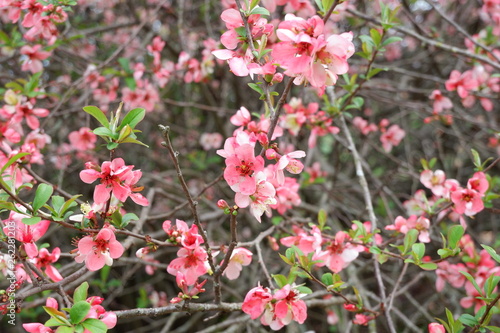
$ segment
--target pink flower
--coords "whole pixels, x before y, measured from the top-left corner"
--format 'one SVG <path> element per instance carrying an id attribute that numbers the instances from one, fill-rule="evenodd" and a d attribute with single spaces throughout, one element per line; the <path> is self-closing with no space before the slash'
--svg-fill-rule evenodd
<path id="1" fill-rule="evenodd" d="M 242 266 L 247 266 L 251 263 L 252 259 L 252 252 L 247 249 L 243 248 L 235 248 L 232 253 L 225 271 L 222 273 L 230 280 L 234 280 L 238 278 L 242 269 Z"/>
<path id="2" fill-rule="evenodd" d="M 335 235 L 335 239 L 333 239 L 323 252 L 320 247 L 316 251 L 315 255 L 313 256 L 313 260 L 322 260 L 322 262 L 316 265 L 321 266 L 326 266 L 335 273 L 339 273 L 342 269 L 346 267 L 354 260 L 358 257 L 359 253 L 363 251 L 363 246 L 356 246 L 348 242 L 350 239 L 347 233 L 340 231 Z"/>
<path id="3" fill-rule="evenodd" d="M 419 231 L 419 235 L 418 238 L 420 242 L 425 243 L 429 243 L 430 241 L 429 235 L 430 221 L 426 218 L 422 216 L 417 217 L 416 215 L 411 215 L 407 220 L 401 216 L 399 216 L 395 219 L 395 223 L 392 225 L 388 225 L 384 228 L 387 230 L 395 230 L 405 234 L 410 230 L 415 229 Z"/>
<path id="4" fill-rule="evenodd" d="M 458 94 L 461 98 L 465 98 L 469 96 L 469 92 L 477 90 L 479 86 L 479 82 L 471 70 L 466 71 L 462 75 L 458 70 L 453 70 L 450 74 L 450 78 L 446 81 L 445 86 L 448 91 L 454 91 L 456 90 Z"/>
<path id="5" fill-rule="evenodd" d="M 86 236 L 78 241 L 78 254 L 75 258 L 76 262 L 81 263 L 85 261 L 87 268 L 91 271 L 95 271 L 100 269 L 105 265 L 112 266 L 113 260 L 118 258 L 123 254 L 124 249 L 120 242 L 117 242 L 113 227 L 103 227 L 96 236 Z"/>
<path id="6" fill-rule="evenodd" d="M 236 113 L 236 114 L 231 117 L 230 120 L 231 123 L 236 126 L 244 126 L 248 124 L 251 120 L 251 116 L 249 111 L 244 107 L 241 107 Z"/>
<path id="7" fill-rule="evenodd" d="M 234 154 L 227 157 L 225 161 L 226 167 L 224 171 L 224 178 L 234 191 L 242 194 L 243 195 L 252 195 L 256 190 L 256 180 L 253 174 L 263 170 L 264 166 L 264 161 L 262 157 L 254 155 L 254 147 L 249 144 L 244 144 L 234 149 Z"/>
<path id="8" fill-rule="evenodd" d="M 21 242 L 29 258 L 34 258 L 39 254 L 38 249 L 35 243 L 37 241 L 45 234 L 49 227 L 50 221 L 46 220 L 42 220 L 34 225 L 28 225 L 23 223 L 22 220 L 24 218 L 29 218 L 29 216 L 11 211 L 8 219 L 3 222 L 6 224 L 15 223 L 15 239 Z M 9 230 L 7 226 L 3 228 L 5 235 L 9 234 L 10 228 Z"/>
<path id="9" fill-rule="evenodd" d="M 446 333 L 446 331 L 443 325 L 436 323 L 431 323 L 428 325 L 428 329 L 429 333 Z"/>
<path id="10" fill-rule="evenodd" d="M 34 264 L 40 269 L 44 269 L 46 274 L 55 282 L 62 280 L 63 278 L 56 268 L 52 264 L 58 261 L 61 251 L 59 247 L 53 249 L 51 254 L 46 248 L 42 248 L 39 252 L 37 257 L 33 259 Z"/>
<path id="11" fill-rule="evenodd" d="M 182 248 L 178 250 L 177 255 L 179 257 L 171 261 L 167 269 L 168 273 L 172 275 L 176 276 L 178 272 L 184 273 L 185 280 L 187 285 L 192 285 L 196 283 L 197 279 L 208 271 L 206 264 L 207 262 L 207 253 L 200 247 L 192 249 L 188 248 Z"/>
<path id="12" fill-rule="evenodd" d="M 474 173 L 473 177 L 468 180 L 467 184 L 467 188 L 474 190 L 478 192 L 482 195 L 488 190 L 489 184 L 485 174 L 482 172 L 477 172 L 475 173 Z"/>
<path id="13" fill-rule="evenodd" d="M 42 45 L 37 44 L 32 47 L 28 45 L 24 45 L 20 50 L 21 54 L 25 55 L 27 58 L 23 63 L 21 69 L 24 71 L 30 70 L 33 74 L 42 71 L 43 67 L 42 60 L 44 60 L 50 56 L 52 52 L 41 51 Z"/>
<path id="14" fill-rule="evenodd" d="M 304 323 L 307 317 L 307 308 L 305 302 L 300 299 L 303 295 L 293 286 L 288 284 L 276 291 L 273 296 L 274 303 L 272 303 L 272 307 L 267 307 L 261 319 L 261 323 L 264 325 L 268 325 L 274 330 L 279 330 L 284 326 L 290 324 L 293 319 L 300 324 Z"/>
<path id="15" fill-rule="evenodd" d="M 266 307 L 272 299 L 272 296 L 269 288 L 265 288 L 258 286 L 250 290 L 245 297 L 242 306 L 242 311 L 249 315 L 250 315 L 251 319 L 256 319 L 262 314 Z"/>
<path id="16" fill-rule="evenodd" d="M 255 192 L 248 195 L 246 195 L 241 192 L 237 192 L 235 196 L 235 202 L 240 208 L 244 208 L 250 205 L 250 210 L 252 215 L 261 223 L 261 217 L 266 211 L 270 213 L 270 205 L 273 205 L 277 203 L 277 201 L 275 197 L 276 193 L 275 187 L 271 183 L 266 180 L 266 176 L 264 172 L 259 172 L 255 175 L 254 179 L 256 186 Z"/>
<path id="17" fill-rule="evenodd" d="M 455 206 L 455 211 L 459 214 L 464 214 L 468 216 L 472 216 L 478 213 L 484 209 L 484 204 L 482 200 L 483 195 L 479 192 L 475 190 L 467 188 L 466 189 L 460 188 L 455 191 L 451 193 L 451 199 Z"/>
<path id="18" fill-rule="evenodd" d="M 354 118 L 352 122 L 355 127 L 359 130 L 360 130 L 363 135 L 367 135 L 371 132 L 373 132 L 377 131 L 377 127 L 376 124 L 370 123 L 369 125 L 368 121 L 358 116 Z"/>
<path id="19" fill-rule="evenodd" d="M 406 134 L 407 133 L 396 124 L 395 124 L 390 127 L 381 135 L 380 140 L 384 149 L 386 152 L 390 152 L 392 150 L 393 146 L 397 146 L 405 136 Z"/>
<path id="20" fill-rule="evenodd" d="M 293 224 L 292 228 L 296 236 L 290 236 L 281 238 L 280 241 L 284 246 L 290 247 L 294 245 L 296 246 L 306 255 L 315 251 L 321 246 L 323 239 L 320 231 L 317 226 L 313 226 L 310 232 L 307 232 L 303 229 Z"/>
<path id="21" fill-rule="evenodd" d="M 71 132 L 68 136 L 71 146 L 76 150 L 80 151 L 84 151 L 91 150 L 95 148 L 95 143 L 97 139 L 96 135 L 92 132 L 91 128 L 83 127 L 76 131 Z"/>
<path id="22" fill-rule="evenodd" d="M 127 199 L 131 192 L 130 187 L 123 183 L 132 175 L 133 166 L 126 166 L 124 160 L 121 158 L 117 158 L 110 162 L 109 161 L 103 162 L 101 167 L 86 163 L 86 169 L 80 172 L 80 177 L 83 182 L 90 184 L 94 182 L 95 180 L 100 179 L 101 184 L 97 185 L 94 192 L 94 201 L 97 203 L 105 203 L 109 198 L 112 193 L 119 201 L 123 202 Z"/>
<path id="23" fill-rule="evenodd" d="M 446 175 L 442 170 L 431 171 L 433 170 L 423 170 L 420 176 L 420 180 L 423 185 L 428 188 L 432 191 L 434 195 L 439 196 L 445 196 L 447 192 L 445 185 Z"/>
<path id="24" fill-rule="evenodd" d="M 214 133 L 203 133 L 200 137 L 200 143 L 202 146 L 204 150 L 208 151 L 208 150 L 220 148 L 221 144 L 222 144 L 223 138 L 221 134 L 216 132 Z"/>
<path id="25" fill-rule="evenodd" d="M 434 90 L 429 97 L 432 100 L 434 100 L 433 105 L 433 109 L 434 113 L 440 113 L 445 109 L 450 109 L 454 106 L 453 105 L 451 101 L 448 97 L 443 96 L 440 90 Z"/>
<path id="26" fill-rule="evenodd" d="M 444 288 L 446 282 L 450 283 L 454 288 L 459 288 L 463 286 L 467 278 L 459 271 L 467 271 L 466 266 L 461 263 L 455 264 L 450 264 L 448 261 L 438 262 L 438 269 L 436 269 L 436 273 L 437 277 L 436 282 L 436 291 L 441 292 Z"/>

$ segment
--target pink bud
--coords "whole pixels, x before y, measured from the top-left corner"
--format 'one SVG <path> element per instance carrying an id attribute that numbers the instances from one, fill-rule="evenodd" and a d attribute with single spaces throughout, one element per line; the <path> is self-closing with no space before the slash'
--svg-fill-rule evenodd
<path id="1" fill-rule="evenodd" d="M 227 202 L 225 200 L 221 199 L 219 201 L 218 199 L 217 206 L 221 209 L 225 209 L 229 208 L 229 206 Z"/>

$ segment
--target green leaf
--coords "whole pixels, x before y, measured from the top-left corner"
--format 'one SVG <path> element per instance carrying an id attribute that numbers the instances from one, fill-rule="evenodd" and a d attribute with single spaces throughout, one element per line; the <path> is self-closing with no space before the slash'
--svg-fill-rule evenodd
<path id="1" fill-rule="evenodd" d="M 70 323 L 66 318 L 66 317 L 65 313 L 62 312 L 57 310 L 57 309 L 51 307 L 43 306 L 43 308 L 49 315 L 60 323 L 66 325 L 71 325 Z"/>
<path id="2" fill-rule="evenodd" d="M 458 271 L 462 274 L 463 274 L 474 287 L 480 296 L 483 296 L 483 292 L 476 282 L 474 277 L 472 277 L 468 272 L 462 271 Z"/>
<path id="3" fill-rule="evenodd" d="M 367 80 L 371 79 L 374 76 L 380 72 L 385 71 L 387 71 L 387 68 L 371 68 L 367 75 Z"/>
<path id="4" fill-rule="evenodd" d="M 398 42 L 404 40 L 401 37 L 393 36 L 391 37 L 390 37 L 385 40 L 384 41 L 381 45 L 382 47 L 388 45 L 392 43 Z"/>
<path id="5" fill-rule="evenodd" d="M 87 294 L 89 286 L 88 282 L 83 282 L 80 286 L 75 289 L 73 296 L 74 301 L 76 302 L 85 301 L 87 298 Z"/>
<path id="6" fill-rule="evenodd" d="M 284 275 L 280 274 L 276 274 L 271 276 L 273 277 L 273 278 L 277 284 L 279 288 L 283 288 L 286 284 L 287 286 L 287 279 Z"/>
<path id="7" fill-rule="evenodd" d="M 94 106 L 87 106 L 83 107 L 83 110 L 95 118 L 100 124 L 106 128 L 109 128 L 110 125 L 108 120 L 103 112 L 98 107 Z"/>
<path id="8" fill-rule="evenodd" d="M 30 155 L 30 153 L 24 152 L 23 153 L 19 153 L 11 157 L 4 165 L 1 170 L 1 174 L 3 174 L 5 170 L 9 167 L 19 159 L 28 155 Z"/>
<path id="9" fill-rule="evenodd" d="M 68 209 L 77 205 L 78 204 L 74 201 L 79 197 L 83 195 L 79 194 L 72 197 L 68 200 L 64 202 L 64 203 L 60 209 L 59 211 L 59 215 L 61 215 L 65 214 Z"/>
<path id="10" fill-rule="evenodd" d="M 37 212 L 49 199 L 53 193 L 54 190 L 52 186 L 44 183 L 41 183 L 38 187 L 36 191 L 32 206 L 34 212 Z"/>
<path id="11" fill-rule="evenodd" d="M 131 135 L 132 131 L 132 129 L 129 125 L 125 125 L 120 131 L 117 141 L 118 143 L 122 142 Z"/>
<path id="12" fill-rule="evenodd" d="M 268 16 L 270 16 L 270 14 L 268 10 L 266 8 L 262 7 L 254 7 L 250 13 L 251 15 L 254 14 L 258 14 Z"/>
<path id="13" fill-rule="evenodd" d="M 447 236 L 448 240 L 449 246 L 451 249 L 455 249 L 457 246 L 464 233 L 464 228 L 459 225 L 455 225 L 450 228 L 449 228 Z"/>
<path id="14" fill-rule="evenodd" d="M 141 108 L 136 108 L 134 109 L 129 111 L 122 121 L 118 129 L 121 130 L 125 125 L 129 125 L 133 130 L 137 124 L 144 119 L 146 113 L 145 109 Z"/>
<path id="15" fill-rule="evenodd" d="M 481 245 L 490 255 L 493 259 L 499 263 L 500 263 L 500 255 L 497 254 L 495 250 L 492 247 L 482 244 Z"/>
<path id="16" fill-rule="evenodd" d="M 61 326 L 56 329 L 55 333 L 74 333 L 75 331 L 74 327 L 66 326 Z"/>
<path id="17" fill-rule="evenodd" d="M 73 324 L 77 324 L 81 322 L 85 317 L 88 313 L 90 311 L 91 305 L 84 300 L 76 302 L 75 303 L 72 307 L 69 314 L 70 318 L 70 322 Z"/>
<path id="18" fill-rule="evenodd" d="M 102 137 L 107 137 L 105 138 L 113 139 L 115 138 L 115 134 L 108 128 L 104 127 L 99 127 L 93 130 L 93 133 Z"/>
<path id="19" fill-rule="evenodd" d="M 318 219 L 319 229 L 322 230 L 323 230 L 326 223 L 327 217 L 326 211 L 324 209 L 320 209 L 320 211 L 318 213 Z"/>
<path id="20" fill-rule="evenodd" d="M 478 170 L 479 171 L 483 170 L 482 169 L 482 166 L 481 159 L 478 152 L 476 150 L 472 149 L 471 148 L 471 152 L 473 156 L 473 160 L 474 164 Z"/>
<path id="21" fill-rule="evenodd" d="M 20 221 L 23 221 L 21 222 L 27 225 L 34 225 L 38 223 L 42 220 L 41 217 L 31 217 L 27 218 L 24 218 Z"/>
<path id="22" fill-rule="evenodd" d="M 459 318 L 460 322 L 467 326 L 473 327 L 475 325 L 479 323 L 477 319 L 473 316 L 469 314 L 462 314 Z"/>
<path id="23" fill-rule="evenodd" d="M 52 317 L 44 323 L 44 326 L 48 327 L 52 326 L 56 326 L 67 325 L 64 323 L 62 323 L 56 319 Z"/>
<path id="24" fill-rule="evenodd" d="M 136 80 L 132 77 L 125 77 L 125 83 L 128 88 L 133 91 L 135 91 L 137 84 Z"/>
<path id="25" fill-rule="evenodd" d="M 130 67 L 130 62 L 128 58 L 127 58 L 122 57 L 118 59 L 118 61 L 121 66 L 126 72 L 131 74 L 132 72 L 131 68 Z"/>
<path id="26" fill-rule="evenodd" d="M 309 288 L 305 286 L 297 286 L 296 289 L 301 292 L 299 293 L 306 294 L 312 294 L 312 290 Z"/>
<path id="27" fill-rule="evenodd" d="M 326 286 L 329 286 L 333 284 L 334 283 L 333 278 L 333 277 L 332 273 L 329 273 L 329 272 L 322 275 L 321 280 Z"/>
<path id="28" fill-rule="evenodd" d="M 371 30 L 370 28 L 370 35 L 376 47 L 377 46 L 380 44 L 382 37 L 381 35 L 377 29 L 372 28 Z"/>
<path id="29" fill-rule="evenodd" d="M 404 241 L 404 245 L 402 254 L 406 254 L 410 249 L 415 242 L 416 242 L 419 232 L 418 230 L 414 229 L 410 230 L 409 230 L 405 236 Z"/>
<path id="30" fill-rule="evenodd" d="M 258 85 L 254 83 L 248 83 L 248 86 L 252 89 L 260 94 L 263 94 L 264 92 L 262 88 Z"/>
<path id="31" fill-rule="evenodd" d="M 89 318 L 82 323 L 83 326 L 92 333 L 103 333 L 107 332 L 107 328 L 105 324 L 101 321 L 97 319 L 91 318 Z"/>
<path id="32" fill-rule="evenodd" d="M 418 266 L 424 270 L 436 270 L 438 267 L 436 263 L 423 263 Z"/>
<path id="33" fill-rule="evenodd" d="M 412 245 L 412 250 L 415 254 L 418 259 L 421 260 L 423 257 L 425 253 L 425 244 L 421 243 L 416 243 Z"/>
<path id="34" fill-rule="evenodd" d="M 111 142 L 106 145 L 106 146 L 108 150 L 112 150 L 116 149 L 119 145 L 120 144 L 115 142 Z"/>
<path id="35" fill-rule="evenodd" d="M 491 332 L 496 333 L 500 333 L 500 327 L 492 326 L 484 326 L 485 328 L 490 330 Z"/>

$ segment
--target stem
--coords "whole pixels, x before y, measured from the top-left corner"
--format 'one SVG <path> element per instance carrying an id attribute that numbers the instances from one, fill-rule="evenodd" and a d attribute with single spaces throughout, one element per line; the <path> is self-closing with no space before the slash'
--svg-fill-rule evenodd
<path id="1" fill-rule="evenodd" d="M 236 230 L 237 224 L 236 215 L 231 215 L 230 222 L 231 241 L 230 243 L 222 264 L 214 273 L 214 285 L 215 303 L 220 305 L 221 300 L 220 278 L 223 273 L 227 267 L 229 263 L 232 254 L 237 244 L 237 234 Z"/>

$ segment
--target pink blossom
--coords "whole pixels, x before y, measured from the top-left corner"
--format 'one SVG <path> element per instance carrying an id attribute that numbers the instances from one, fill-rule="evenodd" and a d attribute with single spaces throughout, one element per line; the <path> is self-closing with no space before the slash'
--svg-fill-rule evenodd
<path id="1" fill-rule="evenodd" d="M 116 239 L 113 227 L 103 227 L 96 236 L 84 236 L 78 243 L 78 254 L 75 258 L 75 261 L 79 263 L 85 262 L 87 268 L 91 271 L 95 271 L 100 269 L 105 265 L 111 266 L 113 263 L 113 259 L 117 259 L 123 254 L 124 250 L 123 246 Z"/>
<path id="2" fill-rule="evenodd" d="M 184 248 L 179 249 L 177 253 L 178 258 L 171 261 L 167 269 L 168 273 L 175 276 L 180 272 L 184 275 L 185 279 L 187 285 L 192 285 L 196 283 L 197 279 L 208 271 L 206 264 L 207 258 L 207 254 L 203 248 L 199 247 L 192 249 L 182 247 Z"/>
<path id="3" fill-rule="evenodd" d="M 466 98 L 468 96 L 470 91 L 475 91 L 479 86 L 477 79 L 473 74 L 473 73 L 470 69 L 462 74 L 458 70 L 453 70 L 450 74 L 450 78 L 446 81 L 445 86 L 448 91 L 457 91 L 458 95 L 462 98 Z"/>
<path id="4" fill-rule="evenodd" d="M 94 201 L 97 203 L 103 203 L 108 201 L 112 193 L 119 201 L 123 202 L 127 199 L 131 192 L 130 187 L 125 184 L 125 181 L 132 176 L 132 172 L 133 166 L 126 166 L 124 160 L 121 158 L 117 158 L 110 162 L 109 161 L 103 162 L 100 168 L 98 166 L 90 164 L 86 164 L 86 169 L 80 172 L 80 177 L 83 182 L 90 184 L 94 182 L 95 180 L 100 179 L 100 184 L 95 187 L 94 196 Z"/>
<path id="5" fill-rule="evenodd" d="M 23 223 L 22 219 L 31 217 L 30 216 L 18 213 L 11 211 L 8 219 L 3 222 L 7 224 L 11 223 L 15 223 L 15 239 L 23 243 L 24 249 L 29 258 L 33 258 L 37 257 L 38 253 L 38 249 L 35 243 L 37 241 L 45 234 L 49 227 L 50 221 L 46 220 L 42 220 L 34 225 L 28 225 Z M 10 228 L 9 230 L 7 226 L 2 229 L 6 235 L 9 234 Z"/>
<path id="6" fill-rule="evenodd" d="M 208 150 L 220 148 L 222 144 L 223 138 L 221 134 L 216 132 L 212 133 L 203 133 L 200 137 L 200 144 L 202 145 L 203 149 L 208 151 Z"/>
<path id="7" fill-rule="evenodd" d="M 420 176 L 420 181 L 424 186 L 428 188 L 432 191 L 434 195 L 439 196 L 445 196 L 447 193 L 447 189 L 445 186 L 446 176 L 443 170 L 438 170 L 434 171 L 430 170 L 423 170 Z"/>
<path id="8" fill-rule="evenodd" d="M 296 236 L 290 236 L 281 238 L 280 241 L 284 246 L 290 247 L 294 245 L 298 247 L 305 255 L 316 251 L 321 245 L 323 241 L 322 237 L 321 232 L 317 226 L 312 226 L 311 230 L 312 231 L 308 232 L 301 228 L 293 224 L 292 228 Z"/>
<path id="9" fill-rule="evenodd" d="M 42 45 L 37 44 L 32 47 L 28 45 L 23 46 L 20 51 L 20 52 L 28 58 L 23 62 L 21 69 L 24 71 L 30 70 L 33 74 L 42 71 L 43 67 L 42 60 L 44 60 L 50 56 L 52 52 L 41 51 Z"/>
<path id="10" fill-rule="evenodd" d="M 260 286 L 255 287 L 248 292 L 243 302 L 242 307 L 242 311 L 249 315 L 250 315 L 251 319 L 255 319 L 259 317 L 264 311 L 266 307 L 270 302 L 272 300 L 272 296 L 271 292 L 269 288 L 264 288 Z"/>
<path id="11" fill-rule="evenodd" d="M 474 173 L 473 177 L 468 180 L 467 184 L 467 188 L 474 190 L 478 192 L 482 195 L 488 190 L 489 184 L 485 174 L 482 172 L 477 172 L 475 173 Z"/>
<path id="12" fill-rule="evenodd" d="M 230 280 L 234 280 L 238 278 L 242 269 L 242 266 L 247 266 L 251 263 L 252 259 L 252 252 L 247 249 L 243 248 L 235 248 L 232 253 L 225 271 L 222 273 Z"/>
<path id="13" fill-rule="evenodd" d="M 479 192 L 475 190 L 467 188 L 460 188 L 451 193 L 451 199 L 455 206 L 455 211 L 459 214 L 464 214 L 468 216 L 472 216 L 478 213 L 484 209 L 484 204 L 482 200 L 483 195 Z"/>
<path id="14" fill-rule="evenodd" d="M 97 139 L 96 135 L 92 132 L 91 128 L 83 127 L 76 131 L 71 132 L 68 136 L 70 143 L 74 149 L 80 151 L 84 151 L 91 150 L 95 148 L 95 143 Z"/>
<path id="15" fill-rule="evenodd" d="M 226 167 L 224 171 L 224 178 L 234 191 L 242 194 L 243 195 L 252 195 L 256 190 L 256 180 L 253 174 L 263 170 L 264 166 L 264 159 L 260 156 L 255 157 L 253 145 L 245 144 L 234 149 L 234 154 L 227 157 L 225 161 Z"/>
<path id="16" fill-rule="evenodd" d="M 429 243 L 430 239 L 429 235 L 430 221 L 426 218 L 422 216 L 417 217 L 416 215 L 412 215 L 407 219 L 403 218 L 402 216 L 398 216 L 395 220 L 394 225 L 388 225 L 384 228 L 387 230 L 395 230 L 405 234 L 410 230 L 415 229 L 419 231 L 419 235 L 418 238 L 420 242 L 425 243 Z"/>
<path id="17" fill-rule="evenodd" d="M 59 247 L 53 249 L 51 254 L 46 248 L 42 248 L 39 252 L 37 257 L 33 259 L 34 264 L 40 269 L 44 269 L 46 274 L 55 282 L 62 280 L 63 278 L 59 272 L 52 264 L 58 261 L 61 251 Z"/>
<path id="18" fill-rule="evenodd" d="M 434 100 L 433 105 L 433 111 L 436 113 L 440 113 L 445 109 L 450 109 L 454 106 L 453 105 L 451 101 L 448 97 L 443 96 L 440 90 L 434 90 L 429 97 L 432 100 Z"/>
<path id="19" fill-rule="evenodd" d="M 33 130 L 38 129 L 40 125 L 37 117 L 47 117 L 49 114 L 49 110 L 42 108 L 35 108 L 32 102 L 27 101 L 29 102 L 19 103 L 14 107 L 15 113 L 12 118 L 12 122 L 21 122 L 24 118 L 28 126 Z"/>
<path id="20" fill-rule="evenodd" d="M 186 222 L 178 219 L 177 218 L 175 226 L 171 226 L 171 221 L 167 220 L 163 222 L 162 227 L 169 237 L 169 241 L 175 244 L 181 244 L 184 248 L 194 249 L 198 248 L 204 241 L 202 236 L 198 232 L 198 228 L 194 223 L 189 228 Z"/>
<path id="21" fill-rule="evenodd" d="M 251 120 L 251 116 L 249 111 L 244 107 L 241 107 L 236 113 L 236 114 L 231 117 L 230 120 L 231 123 L 236 126 L 244 126 L 248 124 Z"/>
<path id="22" fill-rule="evenodd" d="M 396 124 L 395 124 L 390 127 L 381 135 L 380 140 L 384 149 L 386 152 L 390 152 L 392 150 L 393 146 L 397 146 L 405 136 L 406 134 L 407 133 Z"/>
<path id="23" fill-rule="evenodd" d="M 255 192 L 248 195 L 246 195 L 241 192 L 237 192 L 235 196 L 235 202 L 240 208 L 244 208 L 250 205 L 250 210 L 252 215 L 261 223 L 261 217 L 265 211 L 270 212 L 270 205 L 273 205 L 277 203 L 277 201 L 275 197 L 276 193 L 275 187 L 268 181 L 266 180 L 266 176 L 264 172 L 258 172 L 254 178 L 256 184 L 256 188 Z"/>
<path id="24" fill-rule="evenodd" d="M 313 256 L 313 260 L 321 260 L 321 263 L 317 264 L 319 266 L 326 266 L 335 273 L 338 273 L 358 257 L 359 253 L 363 251 L 363 246 L 355 246 L 349 242 L 350 238 L 347 233 L 340 231 L 335 235 L 335 238 L 329 243 L 323 252 L 320 247 L 316 251 L 315 255 Z"/>
<path id="25" fill-rule="evenodd" d="M 274 330 L 279 330 L 284 326 L 290 324 L 293 319 L 300 324 L 304 323 L 307 317 L 307 308 L 305 302 L 299 298 L 303 296 L 294 286 L 288 284 L 276 291 L 273 296 L 274 303 L 272 303 L 272 307 L 266 307 L 264 314 L 261 318 L 261 323 L 264 325 L 268 325 Z"/>
<path id="26" fill-rule="evenodd" d="M 373 132 L 377 131 L 377 127 L 376 124 L 370 123 L 369 125 L 368 121 L 358 116 L 354 118 L 352 122 L 355 127 L 359 130 L 360 130 L 363 135 L 367 135 L 371 132 Z"/>
<path id="27" fill-rule="evenodd" d="M 440 292 L 444 289 L 446 281 L 455 288 L 459 288 L 463 286 L 467 278 L 459 271 L 466 271 L 466 266 L 461 263 L 455 264 L 450 264 L 448 261 L 438 262 L 438 269 L 436 269 L 436 273 L 437 277 L 436 282 L 436 291 Z"/>

